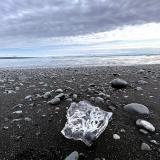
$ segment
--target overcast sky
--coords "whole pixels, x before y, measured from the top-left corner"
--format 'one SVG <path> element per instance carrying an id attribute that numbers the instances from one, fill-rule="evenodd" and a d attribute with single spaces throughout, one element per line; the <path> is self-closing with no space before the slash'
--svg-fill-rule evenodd
<path id="1" fill-rule="evenodd" d="M 16 55 L 21 56 L 31 56 L 37 55 L 44 56 L 60 54 L 77 54 L 85 51 L 85 53 L 95 51 L 99 52 L 112 49 L 156 48 L 160 48 L 160 0 L 4 0 L 0 2 L 0 56 Z"/>

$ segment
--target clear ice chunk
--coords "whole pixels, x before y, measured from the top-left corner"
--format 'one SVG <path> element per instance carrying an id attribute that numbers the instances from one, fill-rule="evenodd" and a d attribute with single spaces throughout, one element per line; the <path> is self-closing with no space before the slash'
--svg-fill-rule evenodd
<path id="1" fill-rule="evenodd" d="M 84 142 L 87 146 L 91 146 L 94 140 L 96 140 L 105 129 L 107 126 L 110 119 L 112 115 L 112 112 L 107 112 L 102 110 L 98 107 L 93 106 L 89 103 L 85 101 L 81 101 L 78 103 L 71 103 L 71 105 L 67 112 L 67 121 L 65 125 L 65 126 L 61 132 L 65 137 L 69 139 L 80 140 Z"/>

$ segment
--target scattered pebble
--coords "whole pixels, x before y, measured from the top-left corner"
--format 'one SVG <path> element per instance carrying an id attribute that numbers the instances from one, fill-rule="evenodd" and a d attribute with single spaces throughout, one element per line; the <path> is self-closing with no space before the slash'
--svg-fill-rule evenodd
<path id="1" fill-rule="evenodd" d="M 110 105 L 109 107 L 108 105 L 108 109 L 110 109 L 112 111 L 116 110 L 116 107 Z"/>
<path id="2" fill-rule="evenodd" d="M 48 104 L 56 105 L 60 103 L 61 102 L 60 98 L 56 97 L 52 99 L 53 100 L 48 101 Z"/>
<path id="3" fill-rule="evenodd" d="M 72 98 L 67 98 L 66 101 L 71 102 L 72 102 Z"/>
<path id="4" fill-rule="evenodd" d="M 63 93 L 63 90 L 62 89 L 58 89 L 54 92 L 57 93 Z"/>
<path id="5" fill-rule="evenodd" d="M 137 92 L 138 91 L 142 91 L 143 90 L 142 87 L 136 87 Z"/>
<path id="6" fill-rule="evenodd" d="M 143 142 L 141 145 L 141 150 L 146 151 L 151 151 L 151 150 L 150 146 L 146 143 Z"/>
<path id="7" fill-rule="evenodd" d="M 113 134 L 113 139 L 118 140 L 120 139 L 120 136 L 117 134 Z"/>
<path id="8" fill-rule="evenodd" d="M 77 94 L 73 94 L 73 99 L 76 100 L 78 96 Z"/>
<path id="9" fill-rule="evenodd" d="M 121 133 L 125 133 L 127 131 L 125 129 L 121 129 L 120 131 Z"/>
<path id="10" fill-rule="evenodd" d="M 23 113 L 22 110 L 17 110 L 19 111 L 14 111 L 13 114 L 22 114 Z"/>
<path id="11" fill-rule="evenodd" d="M 156 145 L 160 145 L 159 144 L 156 140 L 150 140 L 150 142 Z"/>
<path id="12" fill-rule="evenodd" d="M 65 98 L 65 94 L 63 93 L 61 93 L 56 96 L 54 97 L 56 98 L 60 98 L 58 99 L 63 100 Z"/>
<path id="13" fill-rule="evenodd" d="M 138 83 L 138 84 L 143 85 L 147 84 L 149 82 L 147 82 L 143 80 L 139 80 Z"/>
<path id="14" fill-rule="evenodd" d="M 31 118 L 27 117 L 25 117 L 24 120 L 28 122 L 31 121 Z"/>
<path id="15" fill-rule="evenodd" d="M 12 123 L 21 121 L 23 119 L 14 119 L 10 122 Z"/>
<path id="16" fill-rule="evenodd" d="M 43 98 L 47 99 L 51 97 L 51 93 L 50 92 L 46 92 L 43 96 Z"/>
<path id="17" fill-rule="evenodd" d="M 136 125 L 139 127 L 141 127 L 151 132 L 155 132 L 155 127 L 149 122 L 145 120 L 139 119 L 136 121 Z"/>
<path id="18" fill-rule="evenodd" d="M 8 130 L 9 127 L 8 126 L 4 126 L 3 128 L 4 130 Z"/>
<path id="19" fill-rule="evenodd" d="M 141 74 L 145 72 L 145 70 L 141 69 L 140 70 L 136 72 L 139 74 Z"/>
<path id="20" fill-rule="evenodd" d="M 30 101 L 32 101 L 33 98 L 32 95 L 29 95 L 25 97 L 25 100 Z"/>
<path id="21" fill-rule="evenodd" d="M 22 139 L 22 136 L 15 136 L 15 141 L 18 141 Z"/>
<path id="22" fill-rule="evenodd" d="M 145 106 L 141 104 L 135 103 L 131 103 L 126 105 L 125 104 L 124 109 L 127 111 L 133 113 L 143 114 L 147 114 L 148 116 L 149 112 L 149 109 Z"/>
<path id="23" fill-rule="evenodd" d="M 72 152 L 69 156 L 68 156 L 63 160 L 78 160 L 79 159 L 79 155 L 77 151 Z"/>
<path id="24" fill-rule="evenodd" d="M 100 97 L 96 97 L 95 99 L 95 103 L 99 104 L 103 104 L 104 103 L 104 99 Z"/>
<path id="25" fill-rule="evenodd" d="M 118 78 L 111 81 L 111 86 L 114 88 L 119 89 L 127 87 L 128 84 L 125 80 Z"/>
<path id="26" fill-rule="evenodd" d="M 148 131 L 144 129 L 139 129 L 139 133 L 140 132 L 145 135 L 149 134 L 148 133 Z"/>

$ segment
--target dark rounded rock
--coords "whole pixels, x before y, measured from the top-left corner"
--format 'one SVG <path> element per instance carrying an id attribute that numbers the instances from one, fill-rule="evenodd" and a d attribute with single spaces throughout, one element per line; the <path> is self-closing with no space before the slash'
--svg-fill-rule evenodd
<path id="1" fill-rule="evenodd" d="M 125 80 L 118 78 L 115 79 L 111 81 L 111 86 L 114 88 L 119 89 L 127 87 L 128 84 Z"/>
<path id="2" fill-rule="evenodd" d="M 131 113 L 143 114 L 147 114 L 148 115 L 150 113 L 148 108 L 145 106 L 141 104 L 135 103 L 131 103 L 124 106 L 124 108 L 125 110 Z"/>

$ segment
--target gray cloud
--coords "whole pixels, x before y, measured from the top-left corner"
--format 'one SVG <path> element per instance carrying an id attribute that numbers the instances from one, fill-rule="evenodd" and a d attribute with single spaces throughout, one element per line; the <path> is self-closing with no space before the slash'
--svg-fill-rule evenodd
<path id="1" fill-rule="evenodd" d="M 9 37 L 42 38 L 46 38 L 58 36 L 66 36 L 84 34 L 92 33 L 111 30 L 126 25 L 142 24 L 146 23 L 155 22 L 160 22 L 160 0 L 5 0 L 0 2 L 0 36 L 5 38 Z"/>

